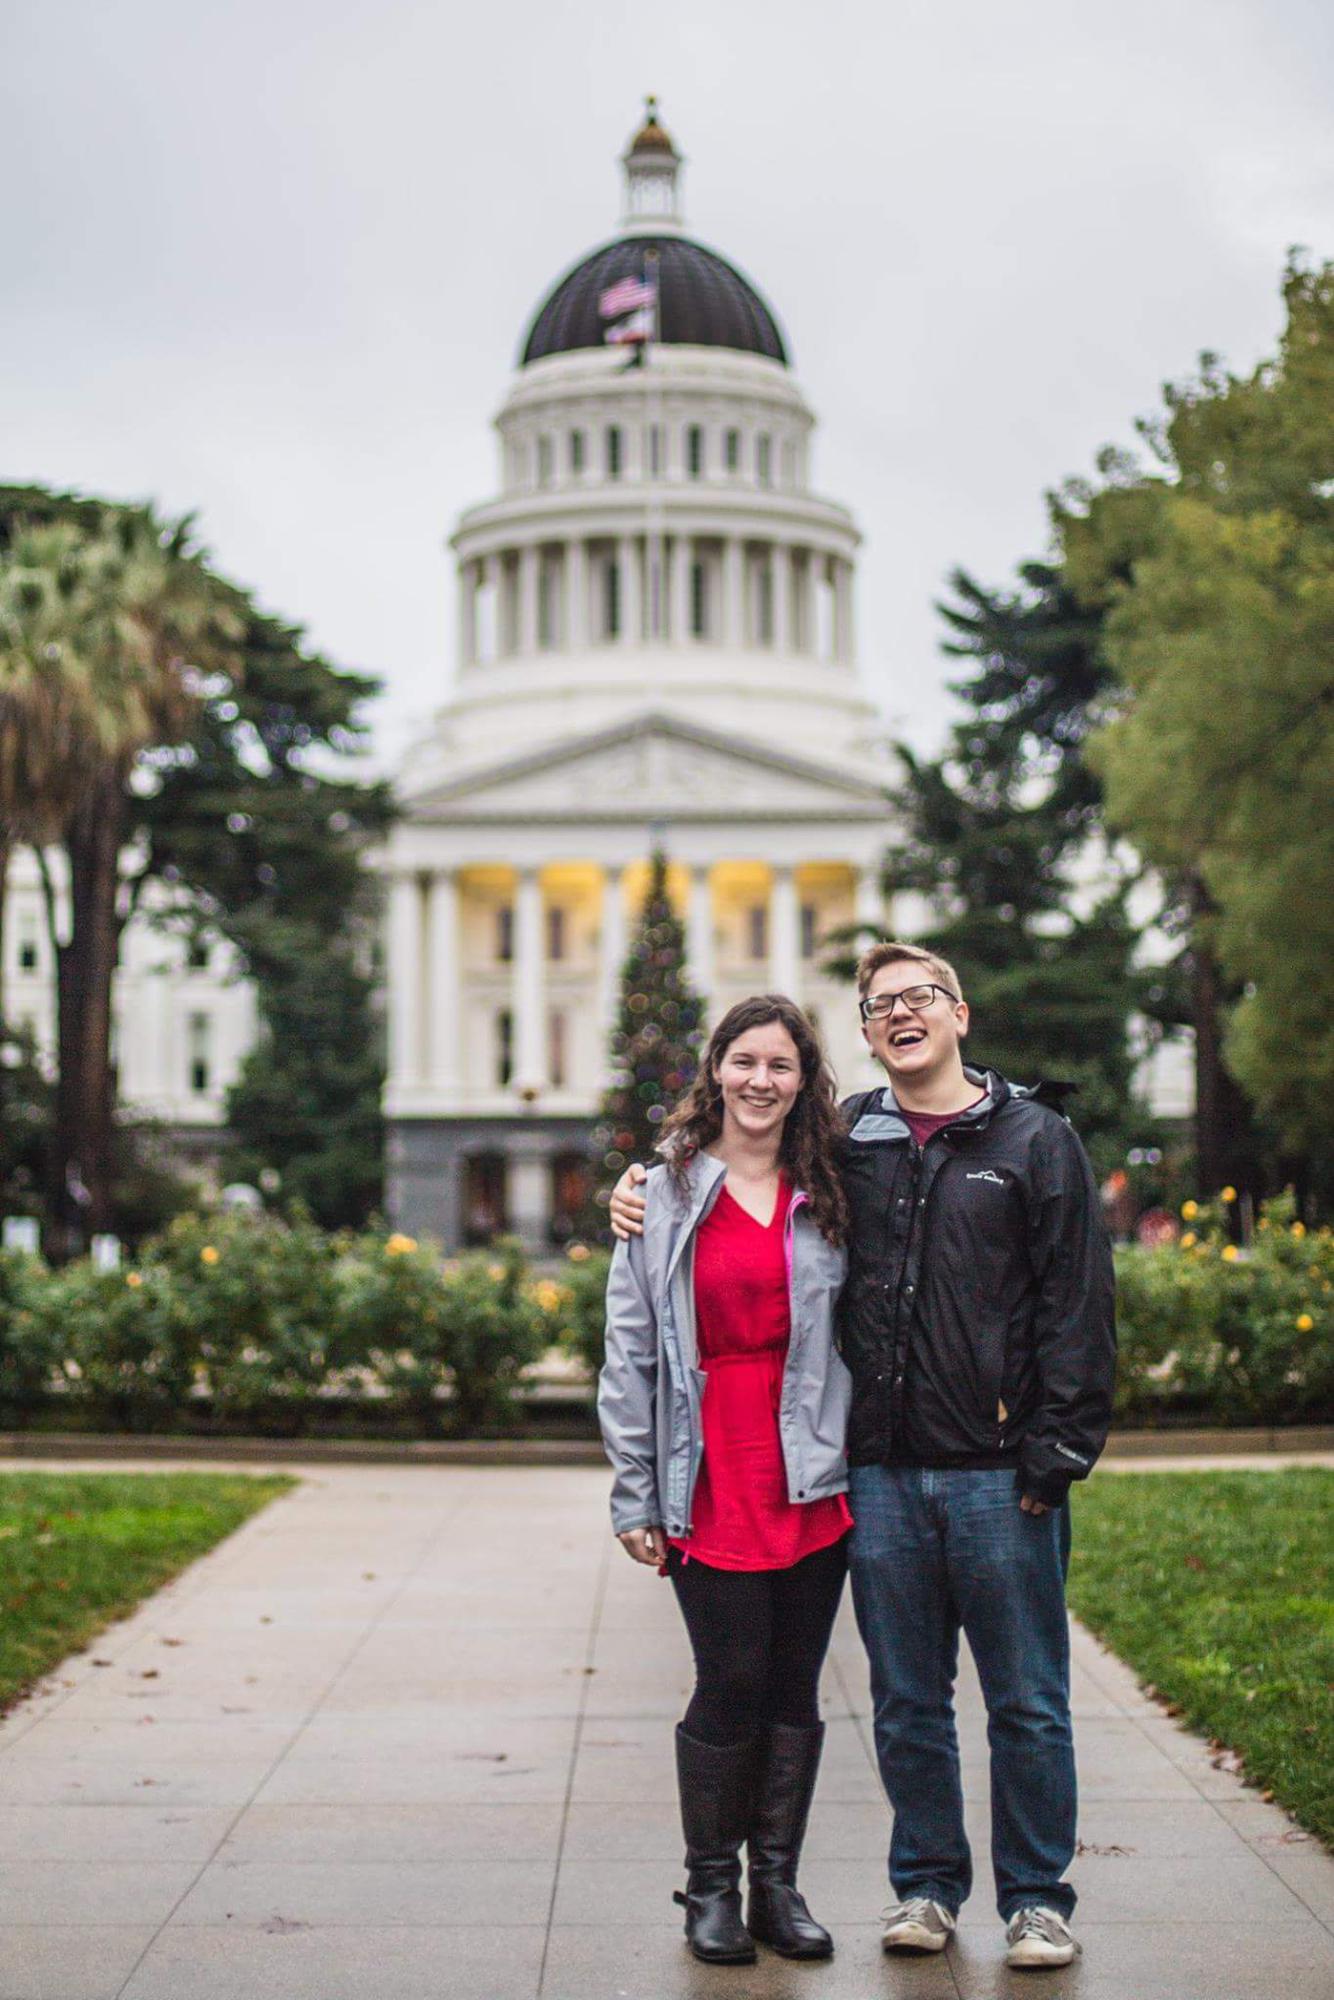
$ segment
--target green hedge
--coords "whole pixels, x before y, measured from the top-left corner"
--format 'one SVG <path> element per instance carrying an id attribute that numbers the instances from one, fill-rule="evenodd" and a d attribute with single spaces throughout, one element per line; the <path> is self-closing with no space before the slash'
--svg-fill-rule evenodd
<path id="1" fill-rule="evenodd" d="M 1117 1254 L 1119 1351 L 1117 1409 L 1119 1420 L 1147 1423 L 1199 1419 L 1225 1424 L 1280 1424 L 1328 1420 L 1334 1412 L 1334 1238 L 1328 1228 L 1307 1231 L 1287 1197 L 1270 1203 L 1258 1220 L 1251 1244 L 1243 1249 L 1231 1238 L 1229 1201 L 1183 1204 L 1183 1232 L 1177 1244 L 1161 1248 L 1126 1247 Z"/>
<path id="2" fill-rule="evenodd" d="M 512 1242 L 450 1260 L 400 1234 L 329 1235 L 307 1220 L 190 1214 L 147 1244 L 133 1266 L 108 1274 L 81 1262 L 53 1272 L 34 1259 L 0 1253 L 0 1423 L 59 1420 L 138 1431 L 192 1425 L 296 1434 L 348 1408 L 424 1435 L 504 1428 L 519 1420 L 516 1396 L 526 1370 L 559 1343 L 593 1375 L 601 1359 L 607 1255 L 574 1243 L 553 1275 L 535 1274 Z M 1328 1230 L 1307 1232 L 1282 1201 L 1270 1205 L 1246 1251 L 1230 1242 L 1227 1206 L 1184 1205 L 1184 1234 L 1175 1246 L 1118 1251 L 1120 1349 L 1117 1411 L 1121 1423 L 1278 1423 L 1325 1420 L 1334 1414 L 1334 1240 Z"/>

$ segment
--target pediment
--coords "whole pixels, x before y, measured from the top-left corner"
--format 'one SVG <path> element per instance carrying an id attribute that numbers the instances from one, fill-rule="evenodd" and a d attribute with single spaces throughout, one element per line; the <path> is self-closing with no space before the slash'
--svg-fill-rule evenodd
<path id="1" fill-rule="evenodd" d="M 806 819 L 877 820 L 886 815 L 885 791 L 872 781 L 805 758 L 791 757 L 750 740 L 701 729 L 668 716 L 649 715 L 593 736 L 563 740 L 504 763 L 461 774 L 406 801 L 406 816 L 415 823 L 578 821 L 621 819 L 642 823 L 647 818 L 671 823 L 686 820 Z"/>

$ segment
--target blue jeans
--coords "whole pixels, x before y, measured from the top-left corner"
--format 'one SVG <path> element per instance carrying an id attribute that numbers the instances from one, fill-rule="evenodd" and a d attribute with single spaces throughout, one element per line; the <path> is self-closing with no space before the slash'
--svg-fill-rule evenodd
<path id="1" fill-rule="evenodd" d="M 872 1465 L 852 1468 L 850 1568 L 855 1611 L 870 1663 L 877 1756 L 894 1817 L 888 1866 L 897 1897 L 928 1896 L 956 1913 L 972 1887 L 972 1863 L 965 1831 L 953 1697 L 961 1626 L 973 1652 L 987 1708 L 991 1771 L 992 1851 L 998 1910 L 1005 1921 L 1024 1904 L 1041 1903 L 1069 1917 L 1077 1897 L 1063 1878 L 1075 1848 L 1076 1779 L 1069 1705 L 1069 1655 L 1064 1586 L 1069 1550 L 1069 1506 L 1036 1517 L 1020 1509 L 1015 1470 L 907 1469 Z"/>

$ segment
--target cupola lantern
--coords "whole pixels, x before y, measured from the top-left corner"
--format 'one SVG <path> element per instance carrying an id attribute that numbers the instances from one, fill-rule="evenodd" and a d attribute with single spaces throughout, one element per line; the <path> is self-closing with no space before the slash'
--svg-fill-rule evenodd
<path id="1" fill-rule="evenodd" d="M 682 227 L 678 196 L 678 182 L 683 160 L 658 117 L 658 100 L 653 95 L 645 99 L 645 119 L 621 158 L 625 173 L 625 227 L 647 224 L 656 230 Z"/>

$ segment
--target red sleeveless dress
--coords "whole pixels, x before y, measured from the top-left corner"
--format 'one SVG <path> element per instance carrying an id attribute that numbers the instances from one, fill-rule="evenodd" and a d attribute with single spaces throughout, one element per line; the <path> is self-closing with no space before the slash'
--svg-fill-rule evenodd
<path id="1" fill-rule="evenodd" d="M 759 1224 L 723 1187 L 695 1237 L 694 1280 L 699 1366 L 708 1375 L 702 1398 L 703 1457 L 694 1495 L 690 1536 L 671 1540 L 686 1556 L 722 1570 L 783 1569 L 839 1540 L 853 1523 L 843 1494 L 803 1503 L 790 1502 L 778 1423 L 784 1366 L 791 1336 L 786 1231 L 793 1194 L 783 1178 L 771 1222 Z"/>

